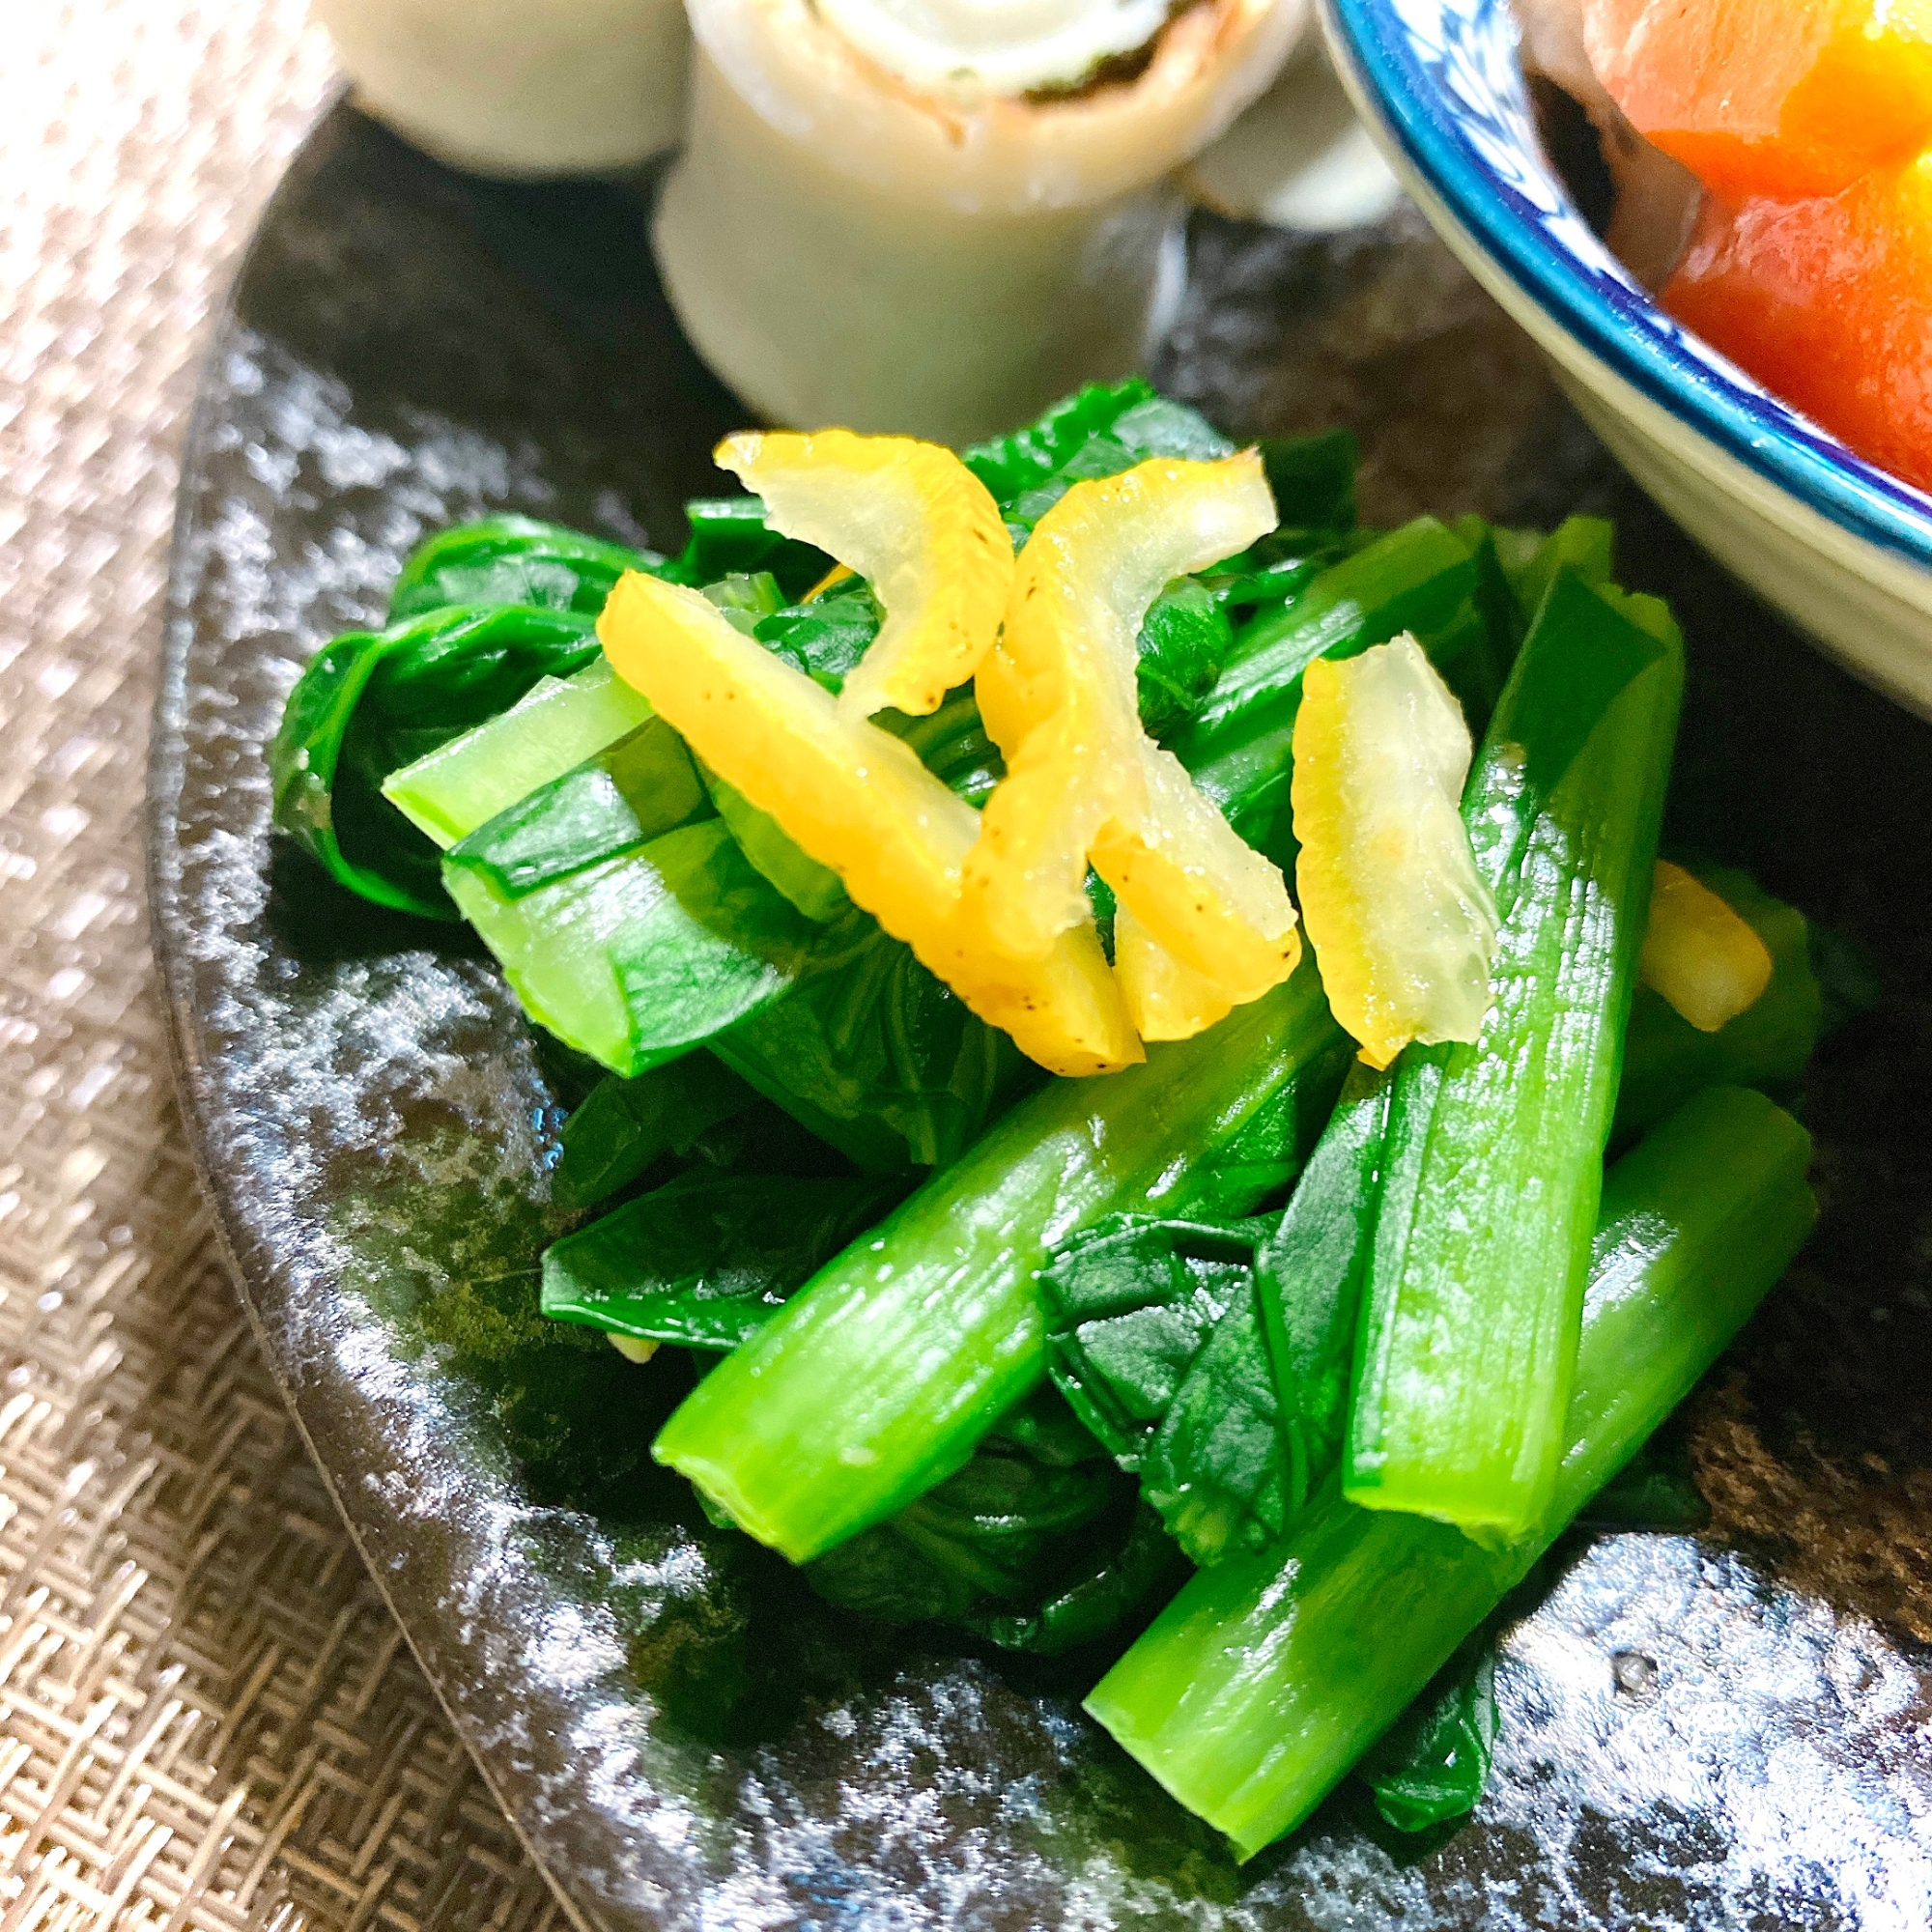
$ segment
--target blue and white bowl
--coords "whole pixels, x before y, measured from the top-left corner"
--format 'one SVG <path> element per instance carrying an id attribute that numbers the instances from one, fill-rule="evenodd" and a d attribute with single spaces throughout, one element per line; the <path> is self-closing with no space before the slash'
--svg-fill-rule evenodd
<path id="1" fill-rule="evenodd" d="M 1640 485 L 1730 571 L 1792 618 L 1859 675 L 1914 710 L 1932 718 L 1932 498 L 1866 461 L 1778 400 L 1662 311 L 1592 233 L 1548 165 L 1539 142 L 1518 57 L 1518 29 L 1507 0 L 1322 0 L 1322 19 L 1335 64 L 1361 115 L 1426 215 L 1474 275 L 1534 340 L 1577 408 Z"/>

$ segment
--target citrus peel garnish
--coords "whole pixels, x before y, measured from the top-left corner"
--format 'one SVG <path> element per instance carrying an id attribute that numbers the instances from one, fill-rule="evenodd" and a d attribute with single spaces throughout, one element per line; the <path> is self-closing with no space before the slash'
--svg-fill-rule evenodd
<path id="1" fill-rule="evenodd" d="M 981 1018 L 1010 1034 L 1024 1053 L 1056 1072 L 1075 1075 L 1111 1070 L 1144 1058 L 1092 923 L 1066 932 L 1038 959 L 1015 963 L 986 949 L 964 915 L 961 887 L 963 865 L 980 830 L 980 815 L 923 766 L 906 743 L 847 710 L 812 679 L 744 636 L 699 593 L 633 572 L 616 584 L 599 620 L 598 633 L 616 673 L 643 695 L 707 765 L 779 824 L 809 856 L 838 873 L 852 899 L 902 941 Z"/>
<path id="2" fill-rule="evenodd" d="M 1689 871 L 1666 861 L 1657 862 L 1649 916 L 1639 965 L 1640 980 L 1661 994 L 1683 1018 L 1702 1032 L 1716 1032 L 1754 1004 L 1770 983 L 1775 964 L 1763 939 L 1735 909 Z"/>
<path id="3" fill-rule="evenodd" d="M 1373 1066 L 1386 1066 L 1408 1042 L 1476 1041 L 1489 1009 L 1497 927 L 1493 897 L 1478 872 L 1459 807 L 1473 750 L 1460 706 L 1413 638 L 1406 636 L 1339 663 L 1318 658 L 1307 667 L 1294 730 L 1292 798 L 1298 845 L 1297 893 L 1332 1010 Z"/>
<path id="4" fill-rule="evenodd" d="M 1118 476 L 1076 483 L 1038 523 L 1019 560 L 1001 639 L 981 666 L 976 688 L 982 717 L 1009 768 L 984 808 L 981 839 L 966 863 L 966 895 L 994 948 L 1015 959 L 1038 958 L 1087 917 L 1084 882 L 1090 861 L 1134 922 L 1137 965 L 1125 976 L 1134 1007 L 1151 984 L 1145 947 L 1158 948 L 1199 980 L 1194 1002 L 1204 1012 L 1253 1000 L 1289 976 L 1300 956 L 1294 915 L 1279 869 L 1243 842 L 1173 756 L 1153 744 L 1140 724 L 1135 677 L 1138 633 L 1150 606 L 1167 583 L 1239 552 L 1275 526 L 1276 513 L 1258 451 L 1208 463 L 1154 458 Z M 1179 1009 L 1168 1005 L 1158 1025 L 1175 1025 Z"/>
<path id="5" fill-rule="evenodd" d="M 868 437 L 835 428 L 813 434 L 741 432 L 719 443 L 713 459 L 763 498 L 767 525 L 783 535 L 813 544 L 869 582 L 885 614 L 879 636 L 862 663 L 846 677 L 838 701 L 841 714 L 856 723 L 888 706 L 914 716 L 936 711 L 947 692 L 972 677 L 994 641 L 1015 568 L 1009 537 L 993 496 L 952 451 L 903 437 Z"/>

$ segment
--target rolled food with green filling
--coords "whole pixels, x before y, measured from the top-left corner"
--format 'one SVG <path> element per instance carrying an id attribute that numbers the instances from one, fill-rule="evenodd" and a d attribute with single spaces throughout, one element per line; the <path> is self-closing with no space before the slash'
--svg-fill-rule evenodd
<path id="1" fill-rule="evenodd" d="M 661 201 L 653 237 L 667 290 L 695 346 L 750 406 L 773 420 L 810 427 L 833 423 L 963 443 L 1033 414 L 1057 394 L 1135 368 L 1180 279 L 1179 203 L 1168 178 L 1267 86 L 1306 19 L 1303 0 L 691 0 L 696 53 L 687 145 Z"/>

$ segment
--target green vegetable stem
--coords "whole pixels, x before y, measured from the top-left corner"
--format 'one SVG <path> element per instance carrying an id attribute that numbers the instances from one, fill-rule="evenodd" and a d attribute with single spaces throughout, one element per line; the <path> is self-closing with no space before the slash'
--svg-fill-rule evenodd
<path id="1" fill-rule="evenodd" d="M 1805 1181 L 1810 1141 L 1800 1126 L 1760 1094 L 1715 1088 L 1695 1098 L 1615 1166 L 1604 1189 L 1562 1462 L 1542 1512 L 1512 1546 L 1484 1548 L 1448 1525 L 1410 1514 L 1356 1509 L 1330 1487 L 1276 1547 L 1199 1572 L 1088 1697 L 1087 1710 L 1180 1802 L 1228 1835 L 1245 1859 L 1301 1821 L 1529 1570 L 1539 1554 L 1691 1388 L 1777 1279 L 1809 1232 L 1816 1210 Z"/>
<path id="2" fill-rule="evenodd" d="M 962 1464 L 992 1423 L 1040 1380 L 1046 1361 L 1037 1275 L 1049 1252 L 1080 1228 L 1115 1211 L 1183 1213 L 1207 1201 L 1211 1213 L 1250 1212 L 1262 1195 L 1244 1189 L 1285 1181 L 1331 1104 L 1346 1052 L 1310 962 L 1287 982 L 1197 1039 L 1152 1048 L 1145 1065 L 1097 1081 L 1055 1081 L 1015 1107 L 950 1169 L 941 1171 L 873 1232 L 829 1264 L 796 1299 L 695 1391 L 661 1435 L 654 1450 L 753 1535 L 803 1562 L 886 1518 Z M 1262 1124 L 1277 1145 L 1272 1160 L 1242 1135 Z"/>
<path id="3" fill-rule="evenodd" d="M 646 699 L 620 679 L 601 654 L 568 678 L 542 677 L 508 710 L 389 775 L 382 781 L 383 796 L 440 850 L 453 846 L 501 812 L 581 765 L 603 754 L 651 722 L 654 715 Z"/>
<path id="4" fill-rule="evenodd" d="M 1565 571 L 1549 589 L 1493 718 L 1464 795 L 1463 817 L 1501 918 L 1490 1016 L 1475 1046 L 1410 1047 L 1398 1062 L 1390 1094 L 1379 1208 L 1364 1293 L 1344 1476 L 1345 1493 L 1360 1506 L 1428 1515 L 1495 1538 L 1516 1537 L 1543 1516 L 1560 1459 L 1584 1282 L 1683 684 L 1681 639 L 1662 604 L 1591 587 Z"/>

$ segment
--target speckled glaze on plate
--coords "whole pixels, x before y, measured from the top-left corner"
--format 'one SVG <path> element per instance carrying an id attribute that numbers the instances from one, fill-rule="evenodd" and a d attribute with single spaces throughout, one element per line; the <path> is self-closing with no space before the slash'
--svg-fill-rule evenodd
<path id="1" fill-rule="evenodd" d="M 1300 1833 L 1241 1868 L 1078 1714 L 1104 1656 L 1039 1664 L 862 1624 L 821 1606 L 765 1553 L 710 1527 L 645 1453 L 676 1381 L 534 1318 L 536 1254 L 560 1225 L 544 1181 L 561 1102 L 494 969 L 455 931 L 381 914 L 335 892 L 270 838 L 263 748 L 302 662 L 330 633 L 375 616 L 401 556 L 427 529 L 503 507 L 669 546 L 683 497 L 719 486 L 704 452 L 739 414 L 681 343 L 649 272 L 641 201 L 620 188 L 490 188 L 436 168 L 343 107 L 323 123 L 270 208 L 212 355 L 185 469 L 154 765 L 153 897 L 188 1122 L 262 1342 L 372 1568 L 493 1787 L 580 1918 L 604 1927 L 1923 1927 L 1932 1882 L 1932 734 L 1817 660 L 1692 553 L 1614 472 L 1503 324 L 1406 209 L 1376 230 L 1314 240 L 1197 222 L 1195 292 L 1155 374 L 1236 431 L 1352 420 L 1365 437 L 1364 515 L 1390 522 L 1425 505 L 1545 521 L 1580 506 L 1620 517 L 1625 579 L 1676 599 L 1694 648 L 1672 837 L 1742 864 L 1874 950 L 1894 994 L 1827 1049 L 1807 1099 L 1829 1211 L 1809 1252 L 1687 1411 L 1690 1462 L 1714 1512 L 1708 1533 L 1572 1536 L 1522 1598 L 1503 1641 L 1498 1775 L 1475 1823 L 1446 1840 L 1397 1841 L 1346 1785 Z"/>

